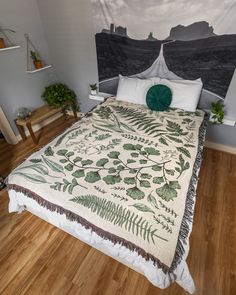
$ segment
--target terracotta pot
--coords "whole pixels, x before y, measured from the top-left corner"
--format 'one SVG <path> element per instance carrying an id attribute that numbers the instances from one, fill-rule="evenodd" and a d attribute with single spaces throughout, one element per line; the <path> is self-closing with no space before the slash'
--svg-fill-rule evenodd
<path id="1" fill-rule="evenodd" d="M 42 65 L 42 61 L 38 60 L 40 61 L 34 61 L 33 64 L 34 62 L 35 69 L 39 69 L 43 67 Z"/>
<path id="2" fill-rule="evenodd" d="M 0 48 L 5 48 L 6 46 L 3 38 L 0 38 Z"/>

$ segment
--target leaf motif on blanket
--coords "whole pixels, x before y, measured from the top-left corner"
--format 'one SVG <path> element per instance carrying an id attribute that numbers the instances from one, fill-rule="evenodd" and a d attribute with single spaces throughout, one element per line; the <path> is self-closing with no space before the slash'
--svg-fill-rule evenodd
<path id="1" fill-rule="evenodd" d="M 47 157 L 42 156 L 42 158 L 45 163 L 49 168 L 55 172 L 59 172 L 64 174 L 65 175 L 63 166 L 51 160 L 46 158 Z"/>
<path id="2" fill-rule="evenodd" d="M 45 178 L 41 176 L 36 174 L 26 173 L 18 172 L 13 173 L 16 175 L 19 175 L 34 183 L 45 183 L 43 184 L 47 183 L 46 179 Z"/>
<path id="3" fill-rule="evenodd" d="M 162 187 L 156 189 L 156 193 L 163 199 L 167 201 L 173 200 L 173 199 L 177 197 L 177 190 L 175 189 L 180 189 L 180 186 L 178 182 L 176 181 L 170 181 L 169 183 L 165 183 Z"/>
<path id="4" fill-rule="evenodd" d="M 157 229 L 153 229 L 152 225 L 150 225 L 148 221 L 143 218 L 143 217 L 136 214 L 119 204 L 117 204 L 102 198 L 100 198 L 94 195 L 84 195 L 78 196 L 69 201 L 75 202 L 87 208 L 92 212 L 98 215 L 103 219 L 108 221 L 120 227 L 122 227 L 129 232 L 132 232 L 134 235 L 139 236 L 150 243 L 151 242 L 155 245 L 155 237 L 164 241 L 167 241 L 167 239 L 157 235 Z"/>

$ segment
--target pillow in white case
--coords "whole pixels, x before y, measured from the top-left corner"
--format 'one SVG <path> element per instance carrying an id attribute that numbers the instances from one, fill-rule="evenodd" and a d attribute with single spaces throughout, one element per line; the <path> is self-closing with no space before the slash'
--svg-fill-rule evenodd
<path id="1" fill-rule="evenodd" d="M 170 107 L 183 109 L 184 110 L 192 112 L 195 112 L 197 107 L 201 92 L 203 84 L 201 79 L 200 78 L 196 80 L 186 80 L 182 79 L 178 80 L 174 80 L 160 79 L 160 84 L 163 84 L 169 87 L 172 91 L 172 99 Z"/>
<path id="2" fill-rule="evenodd" d="M 150 87 L 154 85 L 154 82 L 150 79 L 146 79 L 132 78 L 119 75 L 119 81 L 117 93 L 117 100 L 119 100 L 138 104 L 145 105 L 146 105 L 146 94 Z"/>

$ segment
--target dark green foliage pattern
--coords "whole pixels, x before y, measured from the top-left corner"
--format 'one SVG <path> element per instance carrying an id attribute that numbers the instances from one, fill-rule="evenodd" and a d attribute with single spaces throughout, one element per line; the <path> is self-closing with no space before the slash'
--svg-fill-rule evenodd
<path id="1" fill-rule="evenodd" d="M 14 173 L 30 183 L 47 185 L 53 190 L 73 197 L 70 201 L 84 207 L 101 218 L 155 245 L 155 239 L 166 239 L 157 235 L 158 229 L 164 230 L 167 235 L 171 235 L 179 215 L 172 207 L 172 203 L 176 200 L 181 189 L 180 180 L 190 168 L 192 150 L 197 145 L 194 133 L 196 126 L 194 119 L 198 114 L 184 112 L 179 110 L 174 114 L 182 119 L 175 122 L 170 111 L 166 112 L 164 116 L 141 107 L 137 109 L 128 104 L 122 104 L 118 102 L 113 102 L 97 107 L 88 121 L 69 129 L 51 144 L 47 146 L 41 154 L 33 157 L 24 165 L 16 169 Z"/>
<path id="2" fill-rule="evenodd" d="M 105 199 L 101 199 L 94 195 L 81 195 L 70 200 L 75 202 L 91 210 L 91 212 L 95 213 L 103 219 L 108 221 L 120 227 L 124 227 L 127 231 L 131 232 L 135 235 L 141 237 L 149 242 L 155 243 L 154 237 L 167 241 L 167 240 L 157 235 L 157 229 L 153 229 L 152 225 L 150 225 L 148 221 L 131 211 L 121 205 L 112 202 Z"/>

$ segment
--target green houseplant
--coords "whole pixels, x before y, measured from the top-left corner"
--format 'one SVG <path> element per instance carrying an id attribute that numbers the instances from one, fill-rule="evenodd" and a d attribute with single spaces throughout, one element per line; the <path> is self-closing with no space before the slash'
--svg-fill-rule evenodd
<path id="1" fill-rule="evenodd" d="M 78 111 L 80 110 L 76 99 L 76 95 L 74 91 L 70 89 L 67 85 L 60 83 L 56 83 L 58 84 L 53 84 L 47 87 L 45 87 L 45 89 L 41 97 L 48 105 L 56 107 L 62 107 L 62 111 L 65 116 L 67 110 L 71 107 L 73 111 Z"/>
<path id="2" fill-rule="evenodd" d="M 213 124 L 221 124 L 223 123 L 224 115 L 224 106 L 225 108 L 223 101 L 221 100 L 216 101 L 218 102 L 213 102 L 211 105 L 211 119 Z"/>
<path id="3" fill-rule="evenodd" d="M 92 95 L 96 95 L 97 94 L 97 90 L 98 88 L 96 83 L 88 85 L 90 86 L 91 93 Z"/>
<path id="4" fill-rule="evenodd" d="M 31 58 L 33 61 L 35 68 L 35 69 L 39 69 L 42 68 L 42 61 L 41 61 L 39 56 L 38 55 L 35 51 L 30 51 L 30 54 Z"/>

